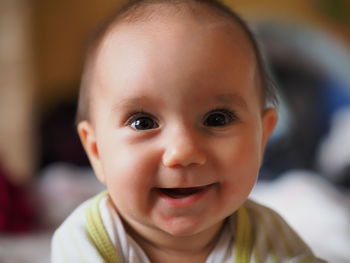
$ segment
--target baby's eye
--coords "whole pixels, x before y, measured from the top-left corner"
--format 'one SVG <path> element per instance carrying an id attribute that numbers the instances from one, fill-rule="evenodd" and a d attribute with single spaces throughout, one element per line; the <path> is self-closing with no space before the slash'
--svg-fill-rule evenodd
<path id="1" fill-rule="evenodd" d="M 224 109 L 220 109 L 209 112 L 204 119 L 204 125 L 213 127 L 229 125 L 231 122 L 235 120 L 235 116 L 234 113 L 228 110 Z"/>
<path id="2" fill-rule="evenodd" d="M 135 116 L 128 121 L 128 125 L 132 128 L 136 130 L 145 130 L 154 129 L 159 127 L 158 123 L 150 116 Z"/>

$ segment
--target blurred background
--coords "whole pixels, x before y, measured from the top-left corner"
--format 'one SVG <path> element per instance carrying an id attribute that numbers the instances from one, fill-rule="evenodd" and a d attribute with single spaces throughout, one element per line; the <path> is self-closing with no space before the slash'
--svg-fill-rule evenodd
<path id="1" fill-rule="evenodd" d="M 74 122 L 78 89 L 84 51 L 88 38 L 99 23 L 124 1 L 113 0 L 59 0 L 0 0 L 0 262 L 49 262 L 50 238 L 53 230 L 79 203 L 103 189 L 94 177 L 75 131 Z M 350 263 L 350 0 L 226 0 L 225 3 L 231 6 L 249 22 L 265 52 L 280 99 L 279 111 L 280 119 L 278 126 L 269 143 L 259 182 L 252 194 L 253 198 L 278 210 L 306 241 L 317 255 L 335 263 Z"/>

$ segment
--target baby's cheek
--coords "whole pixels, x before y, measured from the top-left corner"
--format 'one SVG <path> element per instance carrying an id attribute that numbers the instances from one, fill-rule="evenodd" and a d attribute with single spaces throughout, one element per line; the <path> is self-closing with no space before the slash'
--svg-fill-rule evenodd
<path id="1" fill-rule="evenodd" d="M 227 215 L 232 213 L 242 205 L 245 200 L 246 200 L 252 188 L 253 183 L 252 183 L 243 182 L 239 179 L 234 182 L 233 181 L 229 182 L 225 185 L 224 184 L 221 190 L 220 201 L 218 204 L 224 206 L 224 210 L 226 210 Z"/>
<path id="2" fill-rule="evenodd" d="M 157 167 L 152 161 L 149 156 L 141 156 L 137 153 L 133 152 L 125 152 L 120 155 L 110 162 L 110 170 L 114 172 L 112 172 L 109 177 L 113 177 L 114 182 L 118 184 L 118 187 L 126 187 L 130 192 L 144 191 L 151 185 L 152 185 L 154 180 Z"/>

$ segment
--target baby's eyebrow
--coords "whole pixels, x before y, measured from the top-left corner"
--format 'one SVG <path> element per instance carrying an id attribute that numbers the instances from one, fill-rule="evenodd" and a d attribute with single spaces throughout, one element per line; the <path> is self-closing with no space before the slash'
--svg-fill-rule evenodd
<path id="1" fill-rule="evenodd" d="M 231 93 L 226 93 L 224 94 L 218 94 L 214 96 L 215 101 L 219 102 L 219 103 L 231 105 L 232 104 L 237 105 L 237 106 L 242 108 L 245 109 L 247 108 L 247 104 L 246 102 L 240 95 Z"/>
<path id="2" fill-rule="evenodd" d="M 126 98 L 122 98 L 117 101 L 112 107 L 110 113 L 110 117 L 113 119 L 117 113 L 129 111 L 137 109 L 141 111 L 143 107 L 141 105 L 142 97 L 140 96 L 136 96 L 138 97 Z"/>
<path id="3" fill-rule="evenodd" d="M 231 93 L 220 93 L 222 94 L 217 94 L 213 96 L 213 98 L 214 102 L 219 103 L 225 105 L 234 105 L 239 107 L 243 109 L 247 109 L 247 104 L 243 97 L 237 94 Z M 115 112 L 121 109 L 126 109 L 141 108 L 150 101 L 145 97 L 143 96 L 135 96 L 135 97 L 124 99 L 120 99 L 114 106 L 112 110 L 114 112 Z"/>
<path id="4" fill-rule="evenodd" d="M 112 110 L 113 111 L 117 111 L 121 109 L 126 109 L 138 107 L 141 107 L 142 101 L 144 102 L 147 101 L 144 96 L 138 96 L 134 97 L 125 99 L 126 98 L 124 98 L 117 101 Z"/>

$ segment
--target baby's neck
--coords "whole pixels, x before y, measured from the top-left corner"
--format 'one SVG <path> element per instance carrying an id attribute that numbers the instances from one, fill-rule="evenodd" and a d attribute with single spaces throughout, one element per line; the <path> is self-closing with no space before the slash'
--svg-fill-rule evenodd
<path id="1" fill-rule="evenodd" d="M 153 233 L 141 232 L 143 233 L 137 233 L 129 227 L 127 227 L 127 231 L 141 247 L 147 255 L 152 263 L 161 263 L 159 262 L 176 263 L 180 262 L 187 263 L 204 263 L 217 242 L 223 224 L 222 222 L 207 230 L 192 236 L 180 237 L 172 236 L 166 233 L 161 232 L 156 235 Z"/>

